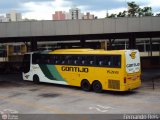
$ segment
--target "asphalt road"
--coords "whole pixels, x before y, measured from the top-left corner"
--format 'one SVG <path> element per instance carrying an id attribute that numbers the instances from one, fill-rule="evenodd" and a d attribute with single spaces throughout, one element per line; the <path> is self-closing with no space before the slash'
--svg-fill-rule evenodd
<path id="1" fill-rule="evenodd" d="M 145 76 L 149 74 L 146 71 L 143 75 L 142 87 L 133 91 L 125 92 L 119 92 L 103 91 L 103 93 L 86 92 L 77 87 L 73 87 L 53 84 L 42 83 L 38 85 L 27 81 L 23 81 L 20 74 L 0 75 L 0 112 L 6 110 L 16 112 L 22 114 L 127 114 L 136 113 L 134 114 L 145 113 L 160 113 L 160 79 L 154 76 L 160 76 L 158 70 L 156 75 L 150 74 L 151 78 Z M 152 79 L 154 79 L 155 89 L 153 89 L 153 84 Z M 148 78 L 147 81 L 143 78 Z"/>

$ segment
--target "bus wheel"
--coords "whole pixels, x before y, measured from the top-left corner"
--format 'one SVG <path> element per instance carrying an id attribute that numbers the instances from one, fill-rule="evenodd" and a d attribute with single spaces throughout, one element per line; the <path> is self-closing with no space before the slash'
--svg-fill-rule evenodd
<path id="1" fill-rule="evenodd" d="M 39 83 L 39 79 L 38 75 L 34 75 L 33 77 L 33 81 L 36 85 L 37 84 Z"/>
<path id="2" fill-rule="evenodd" d="M 81 85 L 82 90 L 86 91 L 90 91 L 91 89 L 91 85 L 88 80 L 82 80 Z"/>
<path id="3" fill-rule="evenodd" d="M 93 91 L 98 93 L 102 92 L 102 84 L 98 81 L 94 81 L 92 85 Z"/>

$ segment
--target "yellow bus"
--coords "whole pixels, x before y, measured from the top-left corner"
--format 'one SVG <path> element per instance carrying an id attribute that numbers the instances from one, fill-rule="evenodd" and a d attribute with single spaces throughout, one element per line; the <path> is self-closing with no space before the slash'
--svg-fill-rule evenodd
<path id="1" fill-rule="evenodd" d="M 101 92 L 102 90 L 121 91 L 125 91 L 132 90 L 141 86 L 141 81 L 140 77 L 141 75 L 140 62 L 140 56 L 138 50 L 116 50 L 108 51 L 104 50 L 84 49 L 59 49 L 59 50 L 39 52 L 33 52 L 25 54 L 23 64 L 23 79 L 26 80 L 32 81 L 36 83 L 41 82 L 60 84 L 81 87 L 83 90 L 88 91 L 92 90 L 96 92 Z"/>

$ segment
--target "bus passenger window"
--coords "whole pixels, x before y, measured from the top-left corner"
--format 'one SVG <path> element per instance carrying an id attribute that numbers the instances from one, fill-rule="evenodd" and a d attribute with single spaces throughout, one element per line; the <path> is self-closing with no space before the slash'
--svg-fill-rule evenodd
<path id="1" fill-rule="evenodd" d="M 102 66 L 103 65 L 103 61 L 99 61 L 99 65 Z"/>
<path id="2" fill-rule="evenodd" d="M 111 61 L 108 61 L 108 64 L 106 65 L 111 66 Z"/>
<path id="3" fill-rule="evenodd" d="M 85 60 L 82 60 L 82 65 L 86 64 L 85 63 Z"/>
<path id="4" fill-rule="evenodd" d="M 74 60 L 74 64 L 77 65 L 79 64 L 79 60 Z"/>
<path id="5" fill-rule="evenodd" d="M 115 67 L 119 67 L 117 68 L 121 67 L 121 56 L 119 55 L 114 55 L 116 56 L 112 56 L 112 66 Z"/>
<path id="6" fill-rule="evenodd" d="M 90 61 L 90 65 L 94 65 L 94 61 Z"/>

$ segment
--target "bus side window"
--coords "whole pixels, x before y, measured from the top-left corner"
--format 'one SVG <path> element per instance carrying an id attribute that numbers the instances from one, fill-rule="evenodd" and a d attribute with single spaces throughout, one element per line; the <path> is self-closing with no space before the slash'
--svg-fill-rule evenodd
<path id="1" fill-rule="evenodd" d="M 44 54 L 43 57 L 43 63 L 46 64 L 50 64 L 50 55 L 46 54 Z"/>
<path id="2" fill-rule="evenodd" d="M 64 64 L 67 64 L 65 65 L 69 64 L 69 58 L 70 56 L 69 55 L 65 55 L 64 58 Z"/>
<path id="3" fill-rule="evenodd" d="M 32 60 L 33 64 L 44 64 L 44 61 L 43 54 L 33 54 L 33 60 L 32 58 L 33 62 Z"/>
<path id="4" fill-rule="evenodd" d="M 62 57 L 59 55 L 57 55 L 56 63 L 59 65 L 62 64 Z"/>
<path id="5" fill-rule="evenodd" d="M 100 56 L 96 56 L 96 64 L 97 66 L 110 67 L 111 65 L 111 56 L 109 55 L 98 55 Z"/>
<path id="6" fill-rule="evenodd" d="M 102 66 L 103 65 L 103 61 L 99 61 L 99 64 L 97 65 Z"/>
<path id="7" fill-rule="evenodd" d="M 60 55 L 59 58 L 59 64 L 65 64 L 65 56 L 64 55 Z"/>
<path id="8" fill-rule="evenodd" d="M 50 64 L 55 64 L 55 56 L 54 55 L 50 55 Z"/>
<path id="9" fill-rule="evenodd" d="M 32 56 L 32 64 L 38 64 L 37 60 L 37 56 L 38 55 L 34 54 Z"/>
<path id="10" fill-rule="evenodd" d="M 63 58 L 65 62 L 65 64 L 72 65 L 74 64 L 74 61 L 71 55 L 67 55 Z"/>
<path id="11" fill-rule="evenodd" d="M 111 56 L 110 55 L 106 55 L 105 58 L 106 62 L 105 66 L 106 66 L 110 67 L 111 65 Z"/>
<path id="12" fill-rule="evenodd" d="M 91 65 L 94 65 L 96 63 L 92 60 L 91 59 L 89 64 Z"/>
<path id="13" fill-rule="evenodd" d="M 92 56 L 88 56 L 88 64 L 91 66 L 95 65 L 95 56 L 91 55 Z"/>
<path id="14" fill-rule="evenodd" d="M 114 55 L 116 56 L 112 56 L 112 65 L 113 67 L 117 67 L 120 68 L 121 66 L 121 56 L 119 55 Z"/>
<path id="15" fill-rule="evenodd" d="M 81 65 L 85 66 L 86 64 L 87 66 L 87 57 L 85 56 L 81 56 Z"/>
<path id="16" fill-rule="evenodd" d="M 104 56 L 99 55 L 97 56 L 96 57 L 96 65 L 99 66 L 104 66 L 104 58 L 105 60 Z"/>
<path id="17" fill-rule="evenodd" d="M 38 55 L 40 56 L 40 64 L 47 64 L 47 58 L 48 60 L 47 55 L 48 54 L 42 54 Z"/>
<path id="18" fill-rule="evenodd" d="M 77 55 L 79 56 L 75 56 L 74 64 L 77 65 L 81 65 L 81 56 Z"/>

